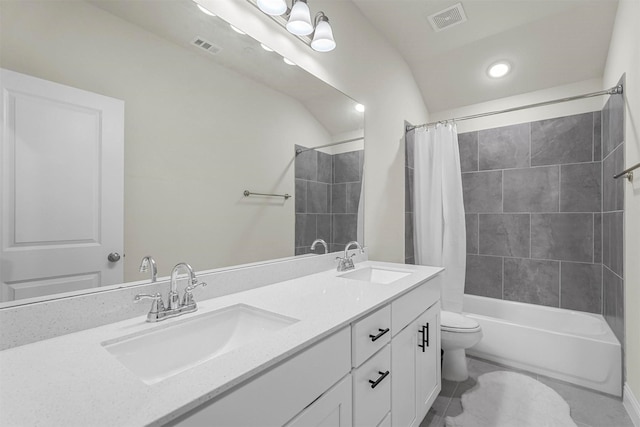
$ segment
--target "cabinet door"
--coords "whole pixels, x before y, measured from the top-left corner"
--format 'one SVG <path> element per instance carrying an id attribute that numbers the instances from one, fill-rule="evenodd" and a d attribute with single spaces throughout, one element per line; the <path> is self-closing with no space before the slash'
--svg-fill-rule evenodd
<path id="1" fill-rule="evenodd" d="M 350 374 L 343 379 L 286 425 L 286 427 L 352 427 L 352 379 Z"/>
<path id="2" fill-rule="evenodd" d="M 441 389 L 441 372 L 440 355 L 441 351 L 440 336 L 440 313 L 439 304 L 436 304 L 424 313 L 417 319 L 416 324 L 417 329 L 424 332 L 419 332 L 418 345 L 415 347 L 416 351 L 416 377 L 417 419 L 422 420 L 433 403 Z"/>
<path id="3" fill-rule="evenodd" d="M 417 377 L 416 368 L 416 361 L 417 355 L 416 348 L 419 337 L 418 335 L 419 331 L 415 320 L 394 337 L 392 341 L 392 380 L 391 384 L 392 388 L 391 424 L 395 427 L 406 427 L 419 425 L 420 420 L 417 417 L 416 382 Z"/>

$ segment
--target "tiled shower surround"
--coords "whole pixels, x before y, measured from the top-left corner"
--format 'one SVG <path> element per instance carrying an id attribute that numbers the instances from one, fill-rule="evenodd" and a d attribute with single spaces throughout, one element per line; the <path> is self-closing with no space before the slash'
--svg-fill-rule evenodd
<path id="1" fill-rule="evenodd" d="M 357 221 L 362 181 L 364 151 L 360 150 L 332 155 L 315 150 L 308 150 L 297 155 L 295 161 L 295 210 L 296 214 L 295 233 L 295 255 L 309 253 L 311 243 L 317 238 L 325 239 L 331 252 L 343 250 L 348 242 L 357 239 Z M 315 252 L 322 253 L 323 249 L 320 245 Z M 296 146 L 297 149 L 305 147 Z"/>
<path id="2" fill-rule="evenodd" d="M 465 293 L 597 313 L 602 311 L 601 218 L 601 163 L 600 111 L 461 134 L 459 138 L 467 236 L 467 268 Z"/>
<path id="3" fill-rule="evenodd" d="M 595 313 L 603 314 L 619 339 L 623 343 L 623 276 L 622 265 L 623 231 L 623 180 L 613 180 L 614 171 L 623 170 L 623 96 L 613 95 L 603 110 L 594 112 L 460 134 L 459 139 L 467 238 L 467 263 L 465 293 Z M 405 262 L 413 264 L 413 131 L 407 134 Z"/>

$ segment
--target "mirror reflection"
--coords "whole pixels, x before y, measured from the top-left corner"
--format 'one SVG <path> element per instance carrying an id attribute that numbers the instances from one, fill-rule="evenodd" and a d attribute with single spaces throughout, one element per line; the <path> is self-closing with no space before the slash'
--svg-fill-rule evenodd
<path id="1" fill-rule="evenodd" d="M 158 276 L 167 276 L 172 266 L 183 260 L 200 270 L 306 254 L 314 238 L 324 238 L 332 252 L 357 237 L 363 218 L 358 215 L 362 190 L 363 113 L 355 110 L 356 102 L 293 64 L 285 64 L 282 57 L 261 47 L 258 41 L 233 31 L 226 22 L 203 13 L 191 0 L 153 1 L 153 12 L 148 1 L 47 1 L 3 2 L 0 18 L 0 62 L 5 101 L 2 149 L 2 302 L 149 279 L 149 274 L 138 271 L 142 258 L 151 255 L 158 265 Z M 242 195 L 246 190 L 254 193 L 291 194 L 293 198 Z M 323 147 L 296 155 L 295 148 Z"/>

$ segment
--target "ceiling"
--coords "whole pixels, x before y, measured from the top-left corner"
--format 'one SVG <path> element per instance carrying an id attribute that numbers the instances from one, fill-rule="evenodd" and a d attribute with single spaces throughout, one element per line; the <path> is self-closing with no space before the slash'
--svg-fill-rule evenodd
<path id="1" fill-rule="evenodd" d="M 408 64 L 420 89 L 427 108 L 432 113 L 556 86 L 602 77 L 617 7 L 618 0 L 352 0 L 365 16 L 400 53 Z M 461 2 L 468 21 L 435 33 L 426 17 Z M 486 69 L 497 60 L 508 60 L 512 66 L 512 73 L 501 79 L 493 79 L 487 76 Z"/>

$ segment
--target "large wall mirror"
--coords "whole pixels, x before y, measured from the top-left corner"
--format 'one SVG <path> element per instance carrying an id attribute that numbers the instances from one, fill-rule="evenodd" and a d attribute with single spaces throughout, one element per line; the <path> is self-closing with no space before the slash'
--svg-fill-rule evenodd
<path id="1" fill-rule="evenodd" d="M 342 250 L 347 241 L 357 239 L 362 220 L 363 113 L 355 110 L 356 102 L 297 66 L 286 64 L 281 56 L 262 47 L 258 41 L 237 32 L 219 18 L 205 14 L 191 0 L 137 1 L 77 1 L 38 0 L 2 3 L 0 18 L 0 66 L 3 70 L 2 219 L 2 301 L 0 307 L 59 296 L 64 292 L 90 292 L 107 285 L 147 280 L 149 274 L 138 271 L 142 257 L 150 255 L 157 261 L 159 277 L 168 275 L 172 266 L 185 260 L 198 271 L 307 254 L 313 239 L 324 238 L 331 251 Z M 120 178 L 110 179 L 101 160 L 109 156 L 99 150 L 112 143 L 104 136 L 108 114 L 70 101 L 50 101 L 49 94 L 58 91 L 82 98 L 86 95 L 123 105 Z M 100 222 L 110 217 L 103 208 L 119 206 L 120 229 L 99 229 Z M 73 139 L 83 125 L 93 136 L 91 150 Z M 105 197 L 104 183 L 119 187 L 121 203 Z M 103 243 L 111 236 L 123 235 L 122 242 L 111 247 Z M 94 213 L 89 222 L 75 217 L 83 209 Z M 244 196 L 245 191 L 294 197 Z M 88 261 L 85 249 L 97 251 L 97 261 Z M 111 253 L 120 255 L 119 261 L 108 260 Z M 58 128 L 63 137 L 49 138 Z M 72 178 L 74 171 L 87 178 Z"/>

